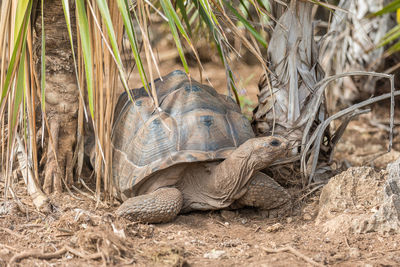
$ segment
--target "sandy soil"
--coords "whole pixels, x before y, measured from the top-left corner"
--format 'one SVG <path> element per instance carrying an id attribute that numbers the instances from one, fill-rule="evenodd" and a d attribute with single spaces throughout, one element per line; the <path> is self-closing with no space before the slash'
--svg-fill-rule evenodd
<path id="1" fill-rule="evenodd" d="M 342 266 L 400 266 L 400 234 L 385 235 L 376 233 L 357 234 L 350 231 L 332 236 L 326 235 L 322 228 L 314 223 L 318 212 L 320 190 L 305 198 L 295 199 L 297 207 L 289 217 L 277 219 L 264 218 L 263 213 L 252 209 L 245 209 L 234 211 L 194 212 L 180 216 L 169 224 L 149 225 L 132 222 L 114 216 L 113 212 L 119 204 L 107 205 L 103 203 L 96 203 L 93 199 L 73 190 L 72 194 L 52 195 L 54 213 L 46 215 L 36 212 L 20 178 L 13 186 L 25 209 L 22 213 L 15 205 L 6 213 L 0 213 L 0 266 L 12 265 L 27 266 L 71 266 L 106 265 L 129 266 L 303 266 L 321 265 Z M 382 156 L 388 144 L 387 120 L 385 104 L 374 108 L 374 112 L 363 116 L 350 124 L 345 136 L 337 148 L 336 159 L 351 166 L 373 166 L 377 168 L 385 168 L 387 163 L 397 158 L 400 150 L 400 139 L 396 137 L 394 145 L 395 152 Z M 238 63 L 233 65 L 235 72 L 240 73 L 239 84 L 247 88 L 247 97 L 252 104 L 256 103 L 257 83 L 262 71 L 258 65 L 250 66 Z M 202 74 L 221 92 L 226 89 L 225 72 L 220 64 L 210 61 L 204 65 L 206 71 Z M 176 57 L 172 55 L 162 60 L 162 75 L 166 74 L 177 68 Z M 134 74 L 129 83 L 134 87 L 139 87 L 138 79 Z M 198 79 L 198 74 L 195 70 L 192 75 Z M 301 196 L 303 192 L 297 191 L 294 195 Z M 0 187 L 4 188 L 4 182 L 0 182 Z M 4 210 L 4 203 L 0 207 L 0 211 Z"/>

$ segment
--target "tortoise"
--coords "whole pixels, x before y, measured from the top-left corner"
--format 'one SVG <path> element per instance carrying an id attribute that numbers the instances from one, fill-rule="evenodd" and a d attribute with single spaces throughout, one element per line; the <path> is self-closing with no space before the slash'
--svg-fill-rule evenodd
<path id="1" fill-rule="evenodd" d="M 231 97 L 219 94 L 211 87 L 190 79 L 183 71 L 175 71 L 154 81 L 160 108 L 154 109 L 153 101 L 144 88 L 130 90 L 130 96 L 125 92 L 119 98 L 116 106 L 112 137 L 113 155 L 113 165 L 112 174 L 117 196 L 125 202 L 115 211 L 117 215 L 137 221 L 149 223 L 162 223 L 171 221 L 181 212 L 187 212 L 193 210 L 211 210 L 249 206 L 276 211 L 290 203 L 290 195 L 275 181 L 264 173 L 259 172 L 284 154 L 287 147 L 287 140 L 273 136 L 255 138 L 249 121 L 241 112 L 239 106 Z"/>

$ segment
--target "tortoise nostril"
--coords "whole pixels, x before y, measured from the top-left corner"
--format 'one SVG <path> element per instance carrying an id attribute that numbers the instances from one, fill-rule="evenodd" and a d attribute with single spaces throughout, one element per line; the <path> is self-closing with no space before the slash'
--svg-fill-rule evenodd
<path id="1" fill-rule="evenodd" d="M 275 139 L 274 139 L 270 142 L 270 145 L 276 147 L 281 145 L 281 142 L 279 140 Z"/>

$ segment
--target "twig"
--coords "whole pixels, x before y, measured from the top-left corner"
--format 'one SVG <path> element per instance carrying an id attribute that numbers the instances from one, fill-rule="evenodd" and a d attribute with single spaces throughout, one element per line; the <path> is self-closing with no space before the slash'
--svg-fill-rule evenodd
<path id="1" fill-rule="evenodd" d="M 65 247 L 68 251 L 69 252 L 74 255 L 87 260 L 91 260 L 98 259 L 102 257 L 102 253 L 101 252 L 93 253 L 95 254 L 86 255 L 77 250 L 72 248 L 68 246 L 65 246 Z"/>
<path id="2" fill-rule="evenodd" d="M 79 178 L 80 183 L 90 192 L 94 195 L 95 195 L 95 192 L 88 187 L 85 182 L 82 178 Z M 93 172 L 92 174 L 89 179 L 93 176 Z"/>
<path id="3" fill-rule="evenodd" d="M 22 260 L 23 259 L 33 257 L 33 258 L 42 259 L 51 259 L 60 257 L 67 252 L 69 252 L 74 255 L 87 260 L 92 260 L 97 259 L 102 257 L 102 255 L 100 252 L 89 255 L 86 255 L 68 246 L 65 246 L 59 250 L 55 252 L 49 253 L 43 253 L 38 250 L 36 250 L 28 251 L 17 254 L 12 257 L 9 263 L 9 267 L 10 266 L 14 263 Z"/>
<path id="4" fill-rule="evenodd" d="M 36 250 L 28 251 L 17 254 L 12 257 L 9 263 L 9 265 L 10 267 L 13 263 L 21 261 L 23 259 L 33 257 L 39 259 L 48 259 L 57 258 L 61 256 L 67 252 L 67 250 L 65 247 L 53 253 L 42 253 L 38 250 Z"/>
<path id="5" fill-rule="evenodd" d="M 8 245 L 0 243 L 0 247 L 3 248 L 14 251 L 17 251 L 17 249 Z"/>
<path id="6" fill-rule="evenodd" d="M 228 226 L 223 223 L 219 221 L 216 221 L 216 222 L 226 228 L 228 228 Z"/>
<path id="7" fill-rule="evenodd" d="M 0 231 L 3 231 L 9 233 L 11 235 L 13 235 L 20 239 L 22 239 L 25 237 L 16 232 L 10 229 L 4 227 L 0 227 Z"/>
<path id="8" fill-rule="evenodd" d="M 347 247 L 350 248 L 349 242 L 348 241 L 347 236 L 344 236 L 344 240 Z"/>
<path id="9" fill-rule="evenodd" d="M 276 249 L 264 248 L 265 247 L 261 248 L 268 253 L 274 253 L 289 252 L 309 263 L 315 266 L 323 266 L 325 265 L 316 262 L 307 256 L 303 254 L 297 250 L 289 246 L 285 247 Z"/>
<path id="10" fill-rule="evenodd" d="M 108 206 L 104 203 L 100 201 L 99 203 L 97 198 L 96 200 L 96 197 L 89 194 L 83 191 L 76 187 L 77 186 L 72 185 L 72 188 L 80 194 L 94 201 L 95 203 L 96 201 L 96 205 L 100 205 L 102 207 L 106 207 Z"/>
<path id="11" fill-rule="evenodd" d="M 299 203 L 304 199 L 313 193 L 321 188 L 327 184 L 327 181 L 323 181 L 321 184 L 317 185 L 306 193 L 302 195 L 299 199 L 296 200 L 296 203 Z"/>
<path id="12" fill-rule="evenodd" d="M 74 232 L 68 229 L 60 228 L 56 228 L 58 231 L 70 234 L 74 234 L 72 233 Z"/>

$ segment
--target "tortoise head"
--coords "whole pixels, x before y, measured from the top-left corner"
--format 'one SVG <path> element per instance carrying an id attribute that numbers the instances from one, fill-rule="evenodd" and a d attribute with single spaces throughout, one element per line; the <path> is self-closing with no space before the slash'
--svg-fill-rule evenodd
<path id="1" fill-rule="evenodd" d="M 249 160 L 250 166 L 254 166 L 255 170 L 259 170 L 267 167 L 277 159 L 283 156 L 287 151 L 288 144 L 288 140 L 281 137 L 273 136 L 268 136 L 266 137 L 261 137 L 249 139 L 245 143 L 241 145 L 239 149 L 244 148 L 244 151 Z"/>

